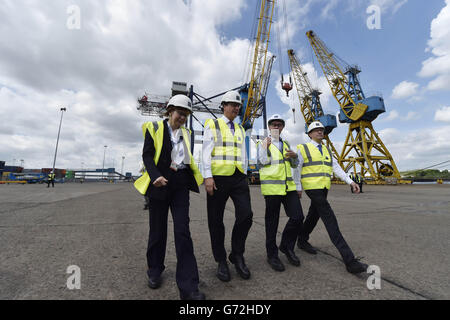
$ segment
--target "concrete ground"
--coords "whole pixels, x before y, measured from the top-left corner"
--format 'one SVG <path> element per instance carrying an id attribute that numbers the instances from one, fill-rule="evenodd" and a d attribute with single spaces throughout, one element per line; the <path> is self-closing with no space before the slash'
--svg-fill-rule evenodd
<path id="1" fill-rule="evenodd" d="M 303 264 L 299 267 L 290 266 L 283 254 L 279 254 L 287 270 L 281 273 L 273 271 L 265 261 L 264 201 L 259 186 L 251 186 L 254 222 L 248 237 L 245 258 L 252 275 L 250 281 L 241 280 L 231 265 L 232 281 L 224 284 L 215 277 L 216 265 L 212 257 L 206 215 L 206 201 L 203 186 L 201 194 L 191 193 L 191 230 L 200 276 L 200 289 L 211 299 L 255 300 L 270 299 L 450 299 L 450 185 L 370 186 L 364 186 L 365 194 L 352 195 L 347 186 L 333 185 L 329 195 L 329 200 L 337 216 L 342 233 L 356 255 L 361 256 L 366 264 L 379 266 L 381 273 L 381 290 L 368 290 L 366 282 L 370 274 L 354 275 L 347 273 L 338 253 L 329 239 L 323 224 L 319 222 L 309 241 L 319 249 L 319 254 L 314 256 L 295 249 Z M 171 221 L 170 224 L 163 285 L 158 291 L 147 288 L 145 255 L 148 235 L 148 212 L 143 210 L 144 200 L 129 183 L 111 184 L 85 183 L 56 185 L 54 189 L 47 189 L 45 185 L 0 185 L 0 299 L 179 299 L 175 278 L 176 262 Z M 81 271 L 81 290 L 69 290 L 67 267 L 77 265 Z M 231 229 L 234 219 L 234 208 L 230 199 L 225 213 L 226 247 L 229 251 Z M 287 219 L 282 208 L 278 237 Z M 309 200 L 305 194 L 302 203 L 305 215 L 309 206 Z"/>

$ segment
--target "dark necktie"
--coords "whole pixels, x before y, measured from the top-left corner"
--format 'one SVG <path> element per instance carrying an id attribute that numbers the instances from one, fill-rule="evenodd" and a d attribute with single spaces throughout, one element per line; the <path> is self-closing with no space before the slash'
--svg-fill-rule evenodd
<path id="1" fill-rule="evenodd" d="M 320 144 L 317 146 L 322 155 L 323 155 L 322 149 L 322 145 Z"/>
<path id="2" fill-rule="evenodd" d="M 234 135 L 235 128 L 234 123 L 230 121 L 229 124 L 230 125 L 230 129 L 233 135 Z"/>

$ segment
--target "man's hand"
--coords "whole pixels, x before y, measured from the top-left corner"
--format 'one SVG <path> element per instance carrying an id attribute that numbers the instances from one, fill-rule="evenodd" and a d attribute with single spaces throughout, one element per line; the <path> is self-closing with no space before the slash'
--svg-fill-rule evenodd
<path id="1" fill-rule="evenodd" d="M 360 192 L 360 190 L 359 185 L 354 182 L 352 182 L 351 187 L 352 187 L 352 191 L 357 194 L 361 193 Z"/>
<path id="2" fill-rule="evenodd" d="M 286 158 L 298 158 L 298 154 L 295 152 L 291 150 L 287 150 L 286 154 Z"/>
<path id="3" fill-rule="evenodd" d="M 205 188 L 206 192 L 211 196 L 214 194 L 214 190 L 217 190 L 214 179 L 211 177 L 212 178 L 207 178 L 204 180 Z"/>
<path id="4" fill-rule="evenodd" d="M 160 177 L 156 179 L 153 183 L 154 186 L 159 188 L 160 187 L 166 186 L 168 182 L 169 181 L 162 176 L 160 176 Z"/>
<path id="5" fill-rule="evenodd" d="M 263 147 L 266 149 L 268 149 L 272 142 L 272 139 L 269 137 L 267 137 L 267 138 L 263 140 Z"/>
<path id="6" fill-rule="evenodd" d="M 300 198 L 302 197 L 302 191 L 297 191 L 299 199 Z"/>

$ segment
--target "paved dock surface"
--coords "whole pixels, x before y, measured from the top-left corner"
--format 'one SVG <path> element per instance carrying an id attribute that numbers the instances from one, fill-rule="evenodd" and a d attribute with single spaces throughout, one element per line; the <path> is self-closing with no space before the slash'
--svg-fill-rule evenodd
<path id="1" fill-rule="evenodd" d="M 450 299 L 450 185 L 368 186 L 364 186 L 365 193 L 358 195 L 351 194 L 347 185 L 333 185 L 329 195 L 329 200 L 337 216 L 342 233 L 356 255 L 364 257 L 362 261 L 379 267 L 381 272 L 381 289 L 369 290 L 366 285 L 369 274 L 353 275 L 347 273 L 338 252 L 331 243 L 323 225 L 320 221 L 309 240 L 320 252 L 312 256 L 296 248 L 302 263 L 300 267 L 290 266 L 283 254 L 279 254 L 287 270 L 281 273 L 273 271 L 265 260 L 264 202 L 259 186 L 251 186 L 252 205 L 254 220 L 247 242 L 245 258 L 252 275 L 249 281 L 241 280 L 231 265 L 232 281 L 224 284 L 215 277 L 216 265 L 212 257 L 206 214 L 206 198 L 203 186 L 200 194 L 191 193 L 191 230 L 201 280 L 200 289 L 211 299 L 255 300 L 274 299 Z M 169 233 L 163 285 L 158 291 L 147 288 L 145 255 L 148 235 L 148 212 L 143 210 L 144 200 L 129 183 L 108 184 L 96 183 L 72 184 L 66 183 L 48 189 L 45 185 L 0 185 L 0 299 L 179 299 L 175 278 L 176 263 L 172 223 L 169 217 Z M 77 265 L 81 271 L 81 290 L 67 289 L 67 267 Z M 230 250 L 230 238 L 234 217 L 234 206 L 230 199 L 225 212 L 226 248 Z M 305 194 L 302 199 L 303 210 L 306 216 L 310 201 Z M 278 238 L 287 220 L 282 208 Z"/>

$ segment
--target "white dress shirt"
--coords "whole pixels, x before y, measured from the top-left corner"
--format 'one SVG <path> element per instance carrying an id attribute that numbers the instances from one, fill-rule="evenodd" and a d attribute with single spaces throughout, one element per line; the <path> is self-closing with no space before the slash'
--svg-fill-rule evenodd
<path id="1" fill-rule="evenodd" d="M 172 129 L 169 123 L 168 124 L 169 133 L 171 140 L 172 146 L 172 150 L 171 157 L 172 161 L 176 166 L 177 170 L 179 169 L 183 169 L 187 167 L 186 164 L 189 164 L 190 160 L 187 156 L 188 161 L 186 161 L 185 157 L 186 153 L 184 149 L 185 149 L 185 144 L 183 141 L 182 130 L 180 129 L 172 130 Z"/>
<path id="2" fill-rule="evenodd" d="M 204 130 L 203 138 L 202 153 L 202 174 L 205 179 L 213 177 L 212 173 L 211 164 L 212 152 L 215 146 L 214 135 L 211 129 L 207 125 Z M 248 161 L 247 159 L 245 138 L 244 136 L 244 140 L 241 145 L 241 156 L 243 165 L 244 173 L 247 174 Z M 232 121 L 225 116 L 223 116 L 219 119 L 223 119 L 227 124 L 229 128 Z M 238 128 L 235 123 L 235 133 Z"/>
<path id="3" fill-rule="evenodd" d="M 298 159 L 299 161 L 298 168 L 294 170 L 293 174 L 293 178 L 295 182 L 297 187 L 297 191 L 302 191 L 301 180 L 301 171 L 303 166 L 304 160 L 300 150 L 298 152 Z M 338 163 L 336 159 L 333 158 L 333 171 L 335 175 L 343 181 L 350 185 L 353 181 L 343 170 Z M 313 140 L 309 141 L 317 148 L 319 144 Z M 330 156 L 333 157 L 332 153 Z"/>

